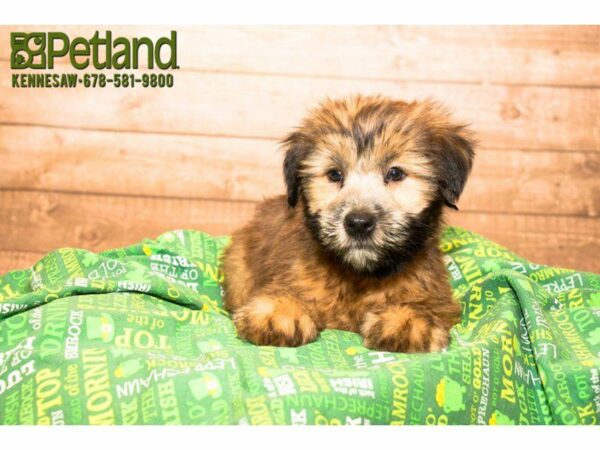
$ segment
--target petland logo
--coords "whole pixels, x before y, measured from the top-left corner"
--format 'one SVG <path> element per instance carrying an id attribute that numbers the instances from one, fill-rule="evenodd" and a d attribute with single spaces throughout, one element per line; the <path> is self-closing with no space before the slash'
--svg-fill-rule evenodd
<path id="1" fill-rule="evenodd" d="M 85 75 L 74 73 L 13 73 L 13 87 L 74 87 L 79 84 L 85 87 L 134 87 L 138 84 L 144 87 L 173 87 L 173 74 L 135 72 L 106 74 L 90 73 L 91 69 L 113 71 L 145 69 L 159 69 L 163 71 L 179 69 L 177 62 L 177 32 L 172 30 L 169 37 L 162 37 L 154 41 L 147 37 L 132 38 L 118 37 L 114 39 L 111 31 L 100 32 L 96 31 L 91 38 L 77 37 L 71 40 L 64 32 L 11 32 L 11 69 L 17 71 L 30 69 L 37 70 L 53 70 L 56 62 L 68 62 L 72 68 L 81 71 L 88 69 Z"/>

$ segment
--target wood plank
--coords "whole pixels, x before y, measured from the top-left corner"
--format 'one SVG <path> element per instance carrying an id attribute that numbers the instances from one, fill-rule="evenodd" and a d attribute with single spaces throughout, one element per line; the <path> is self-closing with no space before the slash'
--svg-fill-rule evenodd
<path id="1" fill-rule="evenodd" d="M 445 81 L 455 82 L 599 86 L 600 79 L 600 27 L 594 26 L 293 26 L 204 26 L 200 27 L 174 27 L 178 32 L 178 53 L 179 63 L 183 70 L 219 71 L 374 79 Z M 5 26 L 0 28 L 0 55 L 10 55 L 9 37 L 10 31 L 64 31 L 73 38 L 77 36 L 91 37 L 96 29 L 104 31 L 104 27 L 84 26 Z M 167 35 L 173 27 L 156 27 L 110 26 L 114 36 L 147 36 L 154 39 Z"/>
<path id="2" fill-rule="evenodd" d="M 510 215 L 500 214 L 460 212 L 461 213 L 450 214 L 449 221 L 451 225 L 459 226 L 478 233 L 508 248 L 512 251 L 536 263 L 600 273 L 600 220 L 596 219 L 545 215 L 524 215 L 514 214 Z"/>
<path id="3" fill-rule="evenodd" d="M 43 253 L 20 251 L 12 251 L 0 250 L 0 276 L 1 276 L 10 271 L 28 268 L 34 264 L 44 255 Z"/>
<path id="4" fill-rule="evenodd" d="M 275 140 L 88 131 L 24 126 L 0 126 L 0 155 L 3 175 L 0 181 L 0 189 L 33 189 L 72 192 L 234 200 L 254 200 L 284 192 L 281 165 L 282 155 Z M 600 153 L 492 150 L 480 149 L 477 155 L 473 172 L 460 203 L 461 209 L 466 211 L 574 215 L 596 217 L 600 215 Z"/>
<path id="5" fill-rule="evenodd" d="M 217 234 L 229 233 L 252 217 L 255 204 L 248 202 L 228 202 L 120 196 L 90 195 L 17 191 L 0 191 L 0 250 L 44 252 L 63 246 L 77 246 L 97 251 L 130 244 L 146 237 L 154 237 L 165 231 L 178 228 L 198 229 Z M 489 237 L 535 262 L 600 272 L 600 220 L 587 218 L 533 215 L 515 215 L 463 212 L 450 215 L 449 223 L 461 226 Z"/>
<path id="6" fill-rule="evenodd" d="M 459 120 L 470 122 L 482 146 L 490 148 L 580 150 L 600 151 L 600 114 L 597 107 L 600 102 L 600 89 L 463 85 L 434 83 L 348 80 L 227 74 L 177 72 L 174 88 L 155 89 L 77 88 L 65 89 L 12 89 L 9 75 L 0 79 L 0 124 L 31 124 L 78 128 L 162 133 L 197 134 L 280 139 L 298 125 L 305 112 L 326 97 L 340 97 L 359 92 L 365 94 L 379 94 L 406 99 L 434 98 L 449 106 Z M 7 73 L 7 62 L 0 62 L 0 72 Z"/>
<path id="7" fill-rule="evenodd" d="M 64 246 L 74 246 L 96 251 L 128 245 L 147 237 L 155 237 L 162 233 L 173 229 L 188 228 L 201 230 L 214 234 L 224 234 L 232 232 L 234 228 L 248 220 L 253 214 L 255 204 L 248 202 L 225 202 L 201 200 L 170 199 L 147 197 L 91 195 L 47 193 L 32 191 L 0 191 L 0 250 L 45 252 Z"/>
<path id="8" fill-rule="evenodd" d="M 0 126 L 0 158 L 2 166 L 0 189 L 36 189 L 91 193 L 226 199 L 241 200 L 259 200 L 265 196 L 283 192 L 281 161 L 282 157 L 274 140 L 249 139 L 92 131 L 23 126 Z"/>
<path id="9" fill-rule="evenodd" d="M 557 215 L 572 215 L 600 218 L 600 153 L 594 153 L 503 150 L 480 150 L 476 156 L 473 171 L 460 201 L 460 206 L 462 210 L 497 213 L 511 213 Z"/>

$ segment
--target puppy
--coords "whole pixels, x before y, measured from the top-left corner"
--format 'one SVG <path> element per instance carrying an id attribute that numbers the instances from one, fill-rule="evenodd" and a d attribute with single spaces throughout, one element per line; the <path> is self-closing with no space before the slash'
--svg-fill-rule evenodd
<path id="1" fill-rule="evenodd" d="M 367 348 L 398 352 L 426 352 L 444 349 L 449 341 L 449 330 L 460 318 L 460 306 L 453 301 L 447 273 L 439 247 L 439 237 L 444 206 L 454 208 L 472 167 L 473 143 L 464 126 L 453 122 L 442 108 L 431 102 L 406 103 L 385 98 L 357 96 L 334 101 L 327 100 L 309 114 L 298 129 L 285 139 L 284 176 L 288 195 L 265 200 L 250 223 L 233 235 L 231 244 L 223 255 L 225 306 L 231 313 L 240 336 L 257 345 L 298 346 L 315 340 L 322 329 L 331 328 L 361 333 Z"/>

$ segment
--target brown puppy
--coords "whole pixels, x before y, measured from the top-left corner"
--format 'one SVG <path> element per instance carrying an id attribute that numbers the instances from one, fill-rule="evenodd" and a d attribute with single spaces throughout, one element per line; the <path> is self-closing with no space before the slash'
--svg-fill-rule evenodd
<path id="1" fill-rule="evenodd" d="M 447 347 L 450 330 L 460 317 L 459 305 L 453 301 L 447 273 L 438 244 L 444 204 L 454 208 L 472 166 L 473 144 L 463 126 L 453 123 L 443 109 L 431 102 L 407 103 L 379 97 L 357 97 L 335 101 L 328 100 L 310 113 L 298 130 L 287 137 L 283 144 L 285 149 L 284 174 L 288 195 L 265 200 L 259 207 L 255 218 L 235 234 L 224 256 L 225 306 L 231 313 L 240 336 L 258 345 L 299 346 L 315 340 L 322 329 L 333 328 L 362 333 L 366 347 L 381 350 L 407 352 L 435 351 Z"/>

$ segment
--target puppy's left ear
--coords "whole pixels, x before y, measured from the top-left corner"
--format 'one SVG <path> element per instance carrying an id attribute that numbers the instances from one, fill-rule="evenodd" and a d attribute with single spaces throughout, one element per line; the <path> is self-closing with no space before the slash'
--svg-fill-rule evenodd
<path id="1" fill-rule="evenodd" d="M 441 198 L 447 206 L 457 210 L 456 204 L 462 192 L 472 167 L 475 143 L 465 125 L 455 123 L 447 109 L 435 101 L 413 102 L 411 112 L 414 118 L 423 125 L 426 130 L 427 140 L 432 150 L 430 154 L 434 160 L 437 182 Z"/>
<path id="2" fill-rule="evenodd" d="M 301 164 L 310 148 L 310 144 L 304 135 L 300 132 L 295 132 L 291 134 L 281 143 L 285 152 L 283 168 L 284 179 L 287 190 L 287 199 L 289 207 L 295 207 L 299 198 L 301 187 L 301 176 L 300 174 Z"/>
<path id="3" fill-rule="evenodd" d="M 456 204 L 463 190 L 472 167 L 474 155 L 474 147 L 475 143 L 471 137 L 471 133 L 462 125 L 447 124 L 447 125 L 437 127 L 434 132 L 434 139 L 440 152 L 439 181 L 441 195 L 446 205 L 453 209 L 458 210 Z"/>

